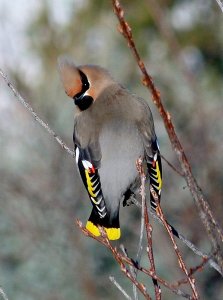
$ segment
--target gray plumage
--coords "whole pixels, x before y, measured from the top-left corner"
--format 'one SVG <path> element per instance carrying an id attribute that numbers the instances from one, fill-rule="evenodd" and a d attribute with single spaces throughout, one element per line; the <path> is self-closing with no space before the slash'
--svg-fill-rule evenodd
<path id="1" fill-rule="evenodd" d="M 149 106 L 144 100 L 131 93 L 126 89 L 114 80 L 107 70 L 97 66 L 76 66 L 66 59 L 61 59 L 59 63 L 61 77 L 67 94 L 74 99 L 76 104 L 80 109 L 75 113 L 74 130 L 74 144 L 79 148 L 84 150 L 84 154 L 98 171 L 102 190 L 107 212 L 111 221 L 118 213 L 120 200 L 123 198 L 124 193 L 128 190 L 138 177 L 136 166 L 136 160 L 140 157 L 144 158 L 147 162 L 152 161 L 158 149 L 151 147 L 156 140 L 153 119 Z M 82 79 L 77 79 L 77 73 Z"/>

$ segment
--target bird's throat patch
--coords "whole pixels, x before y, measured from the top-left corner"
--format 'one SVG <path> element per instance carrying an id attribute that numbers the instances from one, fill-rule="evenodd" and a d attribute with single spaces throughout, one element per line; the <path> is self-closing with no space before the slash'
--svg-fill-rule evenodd
<path id="1" fill-rule="evenodd" d="M 89 108 L 93 103 L 93 98 L 91 96 L 85 95 L 87 96 L 79 97 L 80 98 L 75 97 L 74 100 L 75 105 L 77 105 L 80 110 L 83 111 Z"/>

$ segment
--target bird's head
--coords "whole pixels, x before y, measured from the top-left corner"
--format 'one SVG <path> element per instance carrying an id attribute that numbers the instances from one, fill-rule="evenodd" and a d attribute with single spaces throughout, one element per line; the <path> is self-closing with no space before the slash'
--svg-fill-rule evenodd
<path id="1" fill-rule="evenodd" d="M 107 70 L 98 66 L 94 65 L 86 65 L 76 66 L 69 58 L 65 57 L 59 57 L 58 62 L 60 76 L 65 90 L 66 94 L 73 99 L 75 103 L 81 111 L 88 109 L 97 99 L 100 95 L 108 86 L 112 84 L 113 80 L 111 76 Z"/>

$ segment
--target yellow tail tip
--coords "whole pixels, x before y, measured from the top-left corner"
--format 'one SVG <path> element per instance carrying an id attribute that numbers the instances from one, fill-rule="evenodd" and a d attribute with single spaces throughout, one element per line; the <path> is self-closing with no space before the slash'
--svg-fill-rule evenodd
<path id="1" fill-rule="evenodd" d="M 104 228 L 106 232 L 107 236 L 109 240 L 118 240 L 120 238 L 121 234 L 120 228 Z M 86 225 L 86 229 L 92 233 L 92 234 L 96 236 L 100 236 L 101 235 L 99 230 L 97 226 L 92 223 L 91 221 L 87 221 Z"/>

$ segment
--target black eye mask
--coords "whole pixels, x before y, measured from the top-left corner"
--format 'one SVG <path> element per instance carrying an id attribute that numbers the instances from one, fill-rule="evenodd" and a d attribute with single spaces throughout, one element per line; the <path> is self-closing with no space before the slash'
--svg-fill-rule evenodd
<path id="1" fill-rule="evenodd" d="M 79 71 L 80 75 L 82 84 L 82 88 L 81 92 L 80 92 L 73 97 L 75 105 L 77 105 L 81 111 L 85 110 L 90 107 L 93 102 L 93 98 L 91 96 L 85 95 L 84 95 L 87 90 L 89 89 L 90 85 L 88 81 L 87 77 L 80 69 Z"/>
<path id="2" fill-rule="evenodd" d="M 87 77 L 80 69 L 79 72 L 81 79 L 82 84 L 82 88 L 81 92 L 80 92 L 74 96 L 74 100 L 78 99 L 82 99 L 84 95 L 85 92 L 89 89 L 90 85 L 88 81 Z"/>

